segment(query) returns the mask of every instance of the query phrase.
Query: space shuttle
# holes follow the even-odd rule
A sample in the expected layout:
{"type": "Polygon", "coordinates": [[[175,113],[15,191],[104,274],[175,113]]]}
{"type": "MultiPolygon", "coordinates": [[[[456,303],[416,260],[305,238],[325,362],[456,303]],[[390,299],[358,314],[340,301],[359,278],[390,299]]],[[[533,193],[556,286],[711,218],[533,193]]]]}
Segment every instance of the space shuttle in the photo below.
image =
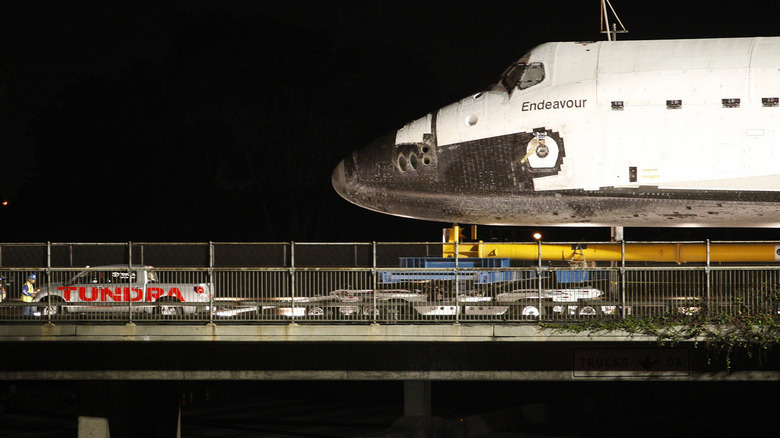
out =
{"type": "Polygon", "coordinates": [[[343,198],[361,207],[386,214],[449,223],[538,226],[717,227],[780,227],[780,37],[744,38],[635,41],[555,42],[539,45],[508,67],[493,86],[414,120],[343,159],[332,173],[332,185],[343,198]]]}

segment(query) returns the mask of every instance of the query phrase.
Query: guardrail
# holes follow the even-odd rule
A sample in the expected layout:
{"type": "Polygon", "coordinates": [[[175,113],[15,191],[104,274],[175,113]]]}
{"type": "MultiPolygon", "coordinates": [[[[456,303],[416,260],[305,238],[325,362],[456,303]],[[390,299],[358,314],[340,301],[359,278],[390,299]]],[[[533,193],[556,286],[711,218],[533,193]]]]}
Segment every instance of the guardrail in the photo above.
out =
{"type": "Polygon", "coordinates": [[[5,279],[6,299],[0,303],[0,321],[214,322],[273,323],[291,322],[374,323],[428,323],[576,321],[595,317],[622,318],[631,315],[691,315],[701,312],[735,313],[745,311],[777,315],[780,308],[780,263],[687,263],[625,262],[595,262],[542,259],[542,242],[537,261],[508,260],[483,267],[463,259],[440,259],[442,244],[429,243],[273,244],[216,243],[196,244],[49,244],[0,244],[0,275],[5,279]],[[38,276],[36,302],[22,302],[21,287],[31,272],[38,276]],[[423,268],[419,261],[431,261],[423,268]],[[74,267],[82,263],[93,267],[74,267]]]}

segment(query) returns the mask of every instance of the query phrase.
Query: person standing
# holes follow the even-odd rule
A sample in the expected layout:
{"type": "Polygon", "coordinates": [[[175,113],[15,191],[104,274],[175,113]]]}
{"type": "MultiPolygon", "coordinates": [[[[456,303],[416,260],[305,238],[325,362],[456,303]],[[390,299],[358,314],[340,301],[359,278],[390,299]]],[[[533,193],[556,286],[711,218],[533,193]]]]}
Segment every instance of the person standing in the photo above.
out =
{"type": "MultiPolygon", "coordinates": [[[[31,303],[35,295],[40,289],[35,289],[35,283],[38,277],[34,274],[30,274],[27,280],[24,284],[22,288],[22,301],[25,303],[31,303]]],[[[34,313],[34,308],[31,306],[24,306],[24,316],[32,316],[34,313]]]]}

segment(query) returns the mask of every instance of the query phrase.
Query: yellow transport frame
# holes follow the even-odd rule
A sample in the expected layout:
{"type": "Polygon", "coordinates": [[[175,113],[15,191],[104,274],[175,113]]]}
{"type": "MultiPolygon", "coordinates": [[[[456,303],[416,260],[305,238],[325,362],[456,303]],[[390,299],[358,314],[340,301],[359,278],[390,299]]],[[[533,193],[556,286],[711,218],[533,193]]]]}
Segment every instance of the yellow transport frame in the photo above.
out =
{"type": "MultiPolygon", "coordinates": [[[[457,247],[458,257],[497,257],[521,260],[541,260],[553,261],[557,260],[579,262],[588,261],[622,261],[625,255],[625,262],[660,262],[681,264],[691,262],[780,262],[780,244],[772,243],[630,243],[568,244],[528,243],[527,244],[489,243],[479,242],[458,242],[457,247]]],[[[443,257],[453,257],[460,232],[458,226],[448,231],[448,242],[443,244],[443,257]]]]}

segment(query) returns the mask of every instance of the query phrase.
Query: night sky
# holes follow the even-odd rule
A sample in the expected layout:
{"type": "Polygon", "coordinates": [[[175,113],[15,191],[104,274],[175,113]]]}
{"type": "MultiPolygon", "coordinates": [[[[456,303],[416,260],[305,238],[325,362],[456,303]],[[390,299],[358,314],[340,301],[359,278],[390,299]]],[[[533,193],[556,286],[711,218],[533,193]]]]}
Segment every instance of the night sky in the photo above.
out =
{"type": "MultiPolygon", "coordinates": [[[[331,188],[331,171],[345,155],[409,121],[490,85],[510,63],[541,42],[599,40],[599,0],[493,1],[296,1],[1,1],[0,13],[0,198],[9,204],[0,208],[0,242],[49,241],[437,241],[445,224],[390,217],[358,208],[341,199],[331,188]]],[[[780,9],[771,1],[611,1],[630,32],[619,39],[694,38],[729,36],[774,36],[780,32],[780,9]]],[[[630,230],[627,239],[777,238],[775,230],[630,230]]],[[[609,239],[607,229],[552,229],[545,229],[545,240],[609,239]]],[[[530,240],[530,228],[502,230],[519,240],[530,240]]]]}

